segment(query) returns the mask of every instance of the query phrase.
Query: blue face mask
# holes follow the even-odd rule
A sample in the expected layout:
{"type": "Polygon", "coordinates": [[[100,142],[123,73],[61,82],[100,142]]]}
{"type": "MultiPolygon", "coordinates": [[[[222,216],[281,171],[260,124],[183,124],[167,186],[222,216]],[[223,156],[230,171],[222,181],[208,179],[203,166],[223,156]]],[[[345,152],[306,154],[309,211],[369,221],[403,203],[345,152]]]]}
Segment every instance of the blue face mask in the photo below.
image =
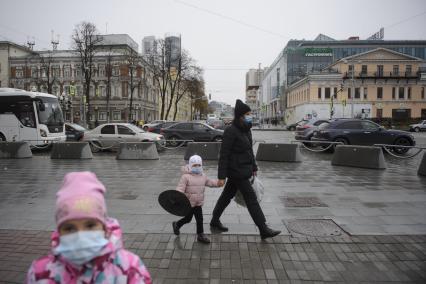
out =
{"type": "Polygon", "coordinates": [[[191,170],[192,173],[195,174],[202,174],[203,170],[202,171],[202,167],[192,167],[191,170]]]}
{"type": "Polygon", "coordinates": [[[249,124],[251,124],[253,119],[254,118],[250,115],[245,115],[244,117],[244,121],[249,124]]]}
{"type": "Polygon", "coordinates": [[[71,263],[75,265],[80,266],[99,256],[103,248],[109,241],[105,238],[105,232],[98,230],[96,231],[81,231],[74,233],[66,235],[60,237],[60,241],[59,245],[54,249],[54,253],[60,255],[64,258],[71,263]]]}

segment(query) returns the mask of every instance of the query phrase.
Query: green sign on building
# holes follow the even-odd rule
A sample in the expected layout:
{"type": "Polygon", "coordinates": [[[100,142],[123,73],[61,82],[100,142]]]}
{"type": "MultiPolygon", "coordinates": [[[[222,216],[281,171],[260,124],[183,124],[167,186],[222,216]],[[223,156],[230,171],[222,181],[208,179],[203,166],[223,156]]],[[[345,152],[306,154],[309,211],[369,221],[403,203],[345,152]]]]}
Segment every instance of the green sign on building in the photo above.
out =
{"type": "Polygon", "coordinates": [[[326,56],[330,57],[333,56],[333,53],[331,48],[305,48],[305,56],[314,57],[322,56],[326,56]]]}

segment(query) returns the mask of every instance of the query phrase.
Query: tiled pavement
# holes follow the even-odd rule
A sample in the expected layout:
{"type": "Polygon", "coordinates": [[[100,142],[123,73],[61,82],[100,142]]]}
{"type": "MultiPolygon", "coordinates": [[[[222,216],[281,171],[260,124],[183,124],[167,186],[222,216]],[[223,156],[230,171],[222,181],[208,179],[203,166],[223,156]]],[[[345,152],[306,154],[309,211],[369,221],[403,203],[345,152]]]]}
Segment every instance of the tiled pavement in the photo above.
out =
{"type": "MultiPolygon", "coordinates": [[[[261,241],[258,236],[246,235],[213,235],[211,245],[197,244],[194,234],[177,236],[169,234],[125,234],[125,246],[141,257],[151,274],[155,283],[323,283],[327,282],[340,283],[426,283],[426,236],[362,236],[339,238],[293,238],[289,236],[279,236],[269,241],[261,241]]],[[[23,283],[26,272],[32,260],[46,253],[49,248],[49,233],[41,231],[0,230],[0,283],[23,283]]]]}

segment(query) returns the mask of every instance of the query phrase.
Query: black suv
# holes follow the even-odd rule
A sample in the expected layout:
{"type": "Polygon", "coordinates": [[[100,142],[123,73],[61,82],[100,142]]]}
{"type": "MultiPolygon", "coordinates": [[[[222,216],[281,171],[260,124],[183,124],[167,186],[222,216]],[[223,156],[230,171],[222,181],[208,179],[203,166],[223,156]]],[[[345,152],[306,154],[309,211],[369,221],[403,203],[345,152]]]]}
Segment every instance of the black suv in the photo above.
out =
{"type": "MultiPolygon", "coordinates": [[[[387,144],[390,145],[415,146],[415,142],[414,137],[409,133],[405,131],[393,130],[387,130],[379,125],[369,120],[357,119],[336,119],[327,124],[323,124],[315,131],[311,140],[316,141],[329,141],[340,142],[344,144],[361,145],[387,144]]],[[[392,150],[399,154],[403,154],[408,152],[409,148],[393,148],[392,150]]]]}

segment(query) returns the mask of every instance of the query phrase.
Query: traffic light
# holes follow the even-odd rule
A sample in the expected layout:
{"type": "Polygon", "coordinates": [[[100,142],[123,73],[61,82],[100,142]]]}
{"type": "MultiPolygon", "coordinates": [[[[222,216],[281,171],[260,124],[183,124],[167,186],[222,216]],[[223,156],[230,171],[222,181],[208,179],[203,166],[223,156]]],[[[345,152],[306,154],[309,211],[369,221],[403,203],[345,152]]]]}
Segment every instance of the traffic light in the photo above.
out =
{"type": "Polygon", "coordinates": [[[67,109],[71,109],[72,107],[72,101],[68,100],[67,103],[67,109]]]}

